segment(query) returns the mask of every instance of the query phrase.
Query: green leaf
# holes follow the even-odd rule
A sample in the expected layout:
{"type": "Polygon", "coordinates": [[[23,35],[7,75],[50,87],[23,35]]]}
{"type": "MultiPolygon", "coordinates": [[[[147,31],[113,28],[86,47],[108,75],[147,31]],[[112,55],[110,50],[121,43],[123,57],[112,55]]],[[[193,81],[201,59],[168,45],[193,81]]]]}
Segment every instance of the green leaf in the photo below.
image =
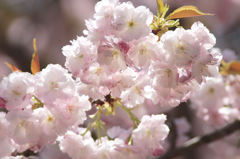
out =
{"type": "Polygon", "coordinates": [[[159,18],[162,13],[163,13],[164,9],[164,4],[162,0],[156,0],[157,2],[157,9],[158,11],[157,14],[159,18]]]}
{"type": "Polygon", "coordinates": [[[40,101],[42,100],[40,100],[35,96],[33,94],[32,99],[33,105],[32,106],[32,110],[39,109],[37,108],[41,108],[45,105],[40,101]]]}
{"type": "Polygon", "coordinates": [[[207,15],[214,15],[209,13],[204,13],[200,11],[197,7],[193,6],[183,6],[175,10],[166,18],[167,20],[172,19],[184,18],[189,17],[193,17],[207,15]]]}

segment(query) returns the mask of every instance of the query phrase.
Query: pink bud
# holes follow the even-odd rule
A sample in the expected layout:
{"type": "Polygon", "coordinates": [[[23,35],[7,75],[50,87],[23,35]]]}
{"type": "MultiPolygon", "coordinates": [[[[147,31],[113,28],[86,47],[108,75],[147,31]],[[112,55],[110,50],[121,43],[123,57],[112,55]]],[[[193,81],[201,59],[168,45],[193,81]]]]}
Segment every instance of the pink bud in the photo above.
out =
{"type": "Polygon", "coordinates": [[[164,151],[163,148],[164,147],[160,147],[158,148],[153,150],[152,153],[153,156],[158,156],[162,155],[164,151]]]}
{"type": "Polygon", "coordinates": [[[0,108],[5,108],[6,102],[3,98],[0,97],[0,108]]]}
{"type": "Polygon", "coordinates": [[[126,42],[122,41],[121,40],[118,44],[119,47],[121,51],[125,54],[127,54],[128,50],[129,52],[130,47],[126,42]]]}

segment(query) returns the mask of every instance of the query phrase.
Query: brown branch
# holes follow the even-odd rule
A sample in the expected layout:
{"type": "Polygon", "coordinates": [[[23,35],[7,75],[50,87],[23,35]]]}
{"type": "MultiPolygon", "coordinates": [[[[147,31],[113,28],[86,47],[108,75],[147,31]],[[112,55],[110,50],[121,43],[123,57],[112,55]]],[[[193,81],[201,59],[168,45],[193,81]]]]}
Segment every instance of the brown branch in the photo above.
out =
{"type": "Polygon", "coordinates": [[[175,120],[175,111],[169,111],[168,113],[164,113],[167,115],[167,120],[166,124],[167,124],[170,130],[168,137],[169,147],[168,151],[170,151],[176,148],[176,144],[178,136],[177,129],[177,128],[174,118],[175,120]]]}
{"type": "Polygon", "coordinates": [[[189,152],[189,151],[202,145],[210,143],[222,138],[229,135],[238,130],[240,130],[240,120],[237,120],[232,123],[220,129],[208,134],[201,136],[195,137],[186,142],[181,146],[171,151],[168,151],[160,157],[158,158],[161,159],[169,159],[174,157],[183,155],[189,152]]]}
{"type": "Polygon", "coordinates": [[[176,148],[176,144],[178,136],[177,127],[175,122],[173,118],[171,117],[168,117],[168,119],[170,118],[169,125],[168,123],[170,130],[169,139],[170,145],[169,149],[172,150],[176,148]]]}

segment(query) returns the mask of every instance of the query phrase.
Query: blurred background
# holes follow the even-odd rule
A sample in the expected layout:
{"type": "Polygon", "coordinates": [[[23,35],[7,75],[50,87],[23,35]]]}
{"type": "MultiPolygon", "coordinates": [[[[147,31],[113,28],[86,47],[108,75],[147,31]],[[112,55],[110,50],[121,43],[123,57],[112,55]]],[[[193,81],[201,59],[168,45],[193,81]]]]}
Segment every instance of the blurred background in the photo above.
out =
{"type": "MultiPolygon", "coordinates": [[[[64,64],[64,58],[61,52],[61,48],[65,45],[69,44],[69,41],[82,34],[83,29],[85,29],[85,19],[91,18],[94,12],[94,6],[98,0],[0,0],[0,79],[11,71],[4,64],[5,61],[14,64],[23,71],[30,71],[30,66],[31,56],[33,52],[32,42],[33,38],[37,38],[37,45],[39,52],[41,67],[45,67],[49,63],[57,63],[64,64]]],[[[167,0],[167,3],[170,5],[172,10],[184,5],[194,5],[204,12],[212,13],[216,16],[208,16],[197,18],[190,18],[181,20],[181,24],[186,28],[190,27],[194,21],[200,20],[214,33],[217,38],[217,45],[230,59],[234,57],[234,55],[240,52],[240,0],[167,0]]],[[[136,6],[141,5],[145,5],[150,8],[152,12],[156,13],[156,4],[155,0],[129,0],[136,6]]]]}

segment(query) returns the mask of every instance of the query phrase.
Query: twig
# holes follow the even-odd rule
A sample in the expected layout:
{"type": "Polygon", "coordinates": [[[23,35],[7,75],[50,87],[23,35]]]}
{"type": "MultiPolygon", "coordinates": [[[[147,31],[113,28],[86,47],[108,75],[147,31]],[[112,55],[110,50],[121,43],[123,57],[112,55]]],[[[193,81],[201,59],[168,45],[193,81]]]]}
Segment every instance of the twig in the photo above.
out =
{"type": "Polygon", "coordinates": [[[158,158],[161,159],[169,159],[174,157],[183,155],[187,153],[191,150],[204,144],[207,144],[222,138],[229,135],[238,130],[240,130],[240,120],[237,120],[232,123],[220,129],[208,134],[201,136],[195,137],[186,142],[181,146],[171,151],[168,151],[160,157],[158,158]]]}

